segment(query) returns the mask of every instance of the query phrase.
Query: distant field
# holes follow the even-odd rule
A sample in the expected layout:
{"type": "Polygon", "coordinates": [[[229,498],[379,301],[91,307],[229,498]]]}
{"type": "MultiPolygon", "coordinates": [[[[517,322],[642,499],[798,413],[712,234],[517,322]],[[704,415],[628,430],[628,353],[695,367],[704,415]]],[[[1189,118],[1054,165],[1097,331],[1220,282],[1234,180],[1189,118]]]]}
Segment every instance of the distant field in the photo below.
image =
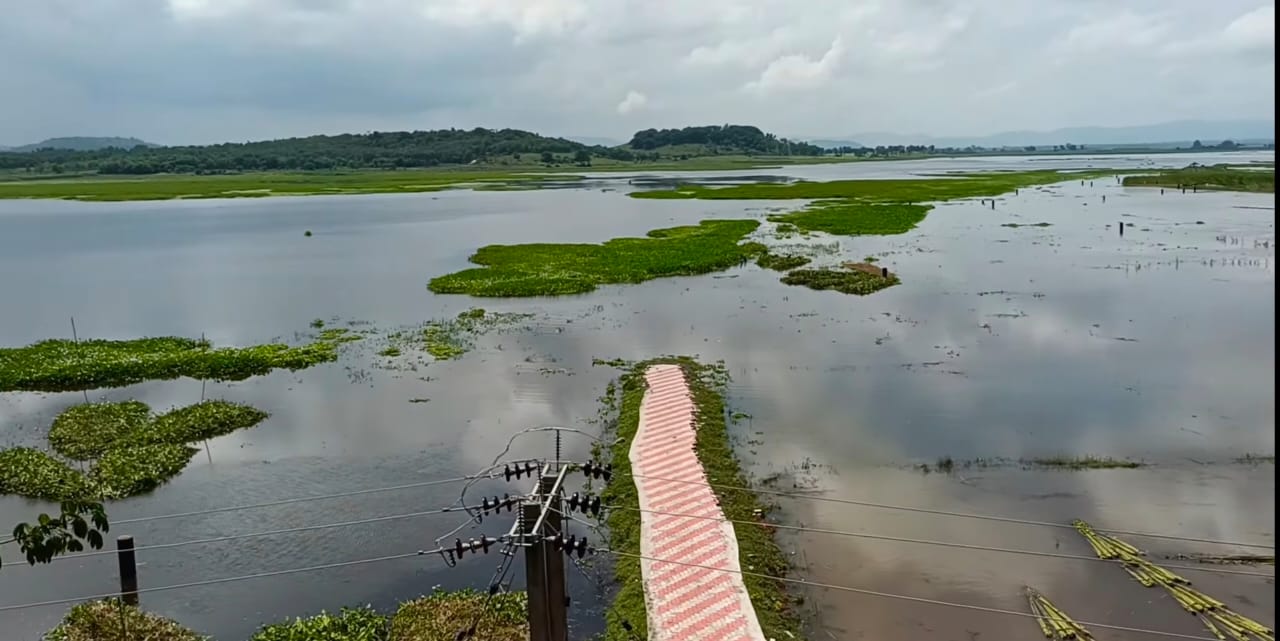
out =
{"type": "Polygon", "coordinates": [[[1210,190],[1274,193],[1274,163],[1243,166],[1216,165],[1209,167],[1196,166],[1179,169],[1164,170],[1153,174],[1128,176],[1124,180],[1125,186],[1147,186],[1171,188],[1192,188],[1210,190]]]}

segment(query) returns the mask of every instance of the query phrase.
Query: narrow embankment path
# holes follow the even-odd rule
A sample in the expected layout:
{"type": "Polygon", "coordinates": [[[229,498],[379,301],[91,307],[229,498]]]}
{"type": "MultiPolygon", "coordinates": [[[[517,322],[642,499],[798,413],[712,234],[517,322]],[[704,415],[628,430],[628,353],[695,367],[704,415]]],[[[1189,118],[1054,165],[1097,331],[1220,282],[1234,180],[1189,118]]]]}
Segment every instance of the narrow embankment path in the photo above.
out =
{"type": "Polygon", "coordinates": [[[705,518],[724,516],[695,452],[696,409],[681,368],[674,365],[653,365],[646,370],[647,389],[641,405],[638,429],[629,453],[641,509],[667,513],[641,512],[641,563],[650,641],[765,641],[764,636],[740,573],[739,551],[732,523],[705,518]],[[667,559],[704,568],[647,559],[667,559]]]}

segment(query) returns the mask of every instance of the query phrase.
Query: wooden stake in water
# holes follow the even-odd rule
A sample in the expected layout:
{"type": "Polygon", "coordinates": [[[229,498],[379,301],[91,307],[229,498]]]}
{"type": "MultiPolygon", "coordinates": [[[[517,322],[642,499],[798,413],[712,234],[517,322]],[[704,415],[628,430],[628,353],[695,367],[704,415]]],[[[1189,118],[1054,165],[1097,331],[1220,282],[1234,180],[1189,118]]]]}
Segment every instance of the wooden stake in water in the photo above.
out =
{"type": "MultiPolygon", "coordinates": [[[[73,333],[73,340],[78,346],[78,336],[73,316],[70,318],[71,326],[73,333]]],[[[89,400],[87,394],[87,390],[81,390],[84,395],[85,403],[88,404],[89,400]]]]}

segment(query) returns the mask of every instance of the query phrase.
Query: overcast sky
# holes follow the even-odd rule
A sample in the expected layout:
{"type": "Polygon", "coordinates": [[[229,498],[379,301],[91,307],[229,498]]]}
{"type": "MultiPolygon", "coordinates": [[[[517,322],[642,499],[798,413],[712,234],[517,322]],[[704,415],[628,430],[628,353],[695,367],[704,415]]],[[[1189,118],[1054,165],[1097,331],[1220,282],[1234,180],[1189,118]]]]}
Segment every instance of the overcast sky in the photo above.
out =
{"type": "Polygon", "coordinates": [[[0,144],[20,144],[63,135],[122,135],[170,145],[329,133],[484,126],[528,129],[551,134],[626,139],[639,128],[730,122],[751,124],[792,137],[836,137],[871,131],[955,135],[1086,125],[1131,125],[1183,119],[1272,119],[1274,107],[1274,1],[1257,0],[57,0],[0,0],[0,144]]]}

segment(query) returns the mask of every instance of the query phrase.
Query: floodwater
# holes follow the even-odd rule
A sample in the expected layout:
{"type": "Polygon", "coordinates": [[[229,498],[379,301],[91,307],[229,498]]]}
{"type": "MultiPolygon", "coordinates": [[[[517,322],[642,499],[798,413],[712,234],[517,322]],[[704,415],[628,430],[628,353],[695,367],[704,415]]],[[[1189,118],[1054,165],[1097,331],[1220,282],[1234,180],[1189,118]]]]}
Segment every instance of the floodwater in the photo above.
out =
{"type": "MultiPolygon", "coordinates": [[[[338,363],[204,388],[205,396],[251,403],[273,413],[260,427],[217,439],[177,478],[151,495],[108,505],[114,534],[131,534],[144,546],[423,512],[457,500],[458,483],[127,524],[129,519],[449,479],[483,469],[524,427],[559,425],[596,431],[597,398],[616,372],[591,361],[679,353],[724,360],[733,377],[730,404],[750,416],[735,425],[740,454],[752,472],[801,497],[780,499],[782,522],[846,532],[1073,555],[1091,553],[1072,530],[849,505],[816,497],[1065,523],[1081,517],[1103,527],[1274,545],[1274,465],[1236,463],[1243,454],[1274,454],[1275,232],[1273,196],[1122,188],[1112,179],[1067,182],[997,198],[995,209],[973,200],[939,205],[917,229],[900,236],[767,241],[811,246],[819,264],[874,255],[904,283],[864,298],[785,286],[755,265],[706,276],[659,280],[558,299],[478,300],[426,292],[430,277],[465,267],[472,250],[488,243],[594,241],[712,217],[758,216],[796,203],[638,200],[624,196],[637,175],[597,176],[583,189],[134,203],[0,201],[1,345],[19,345],[72,333],[97,338],[204,334],[219,345],[294,339],[316,317],[387,331],[481,306],[536,314],[521,326],[489,334],[463,359],[414,369],[380,367],[376,338],[354,346],[338,363]],[[951,473],[922,472],[938,459],[1017,458],[1089,454],[1141,459],[1148,469],[1074,472],[957,465],[951,473]]],[[[1156,589],[1144,589],[1116,567],[1095,562],[816,533],[783,537],[805,579],[848,588],[1025,612],[1022,587],[1031,584],[1081,621],[1202,635],[1207,632],[1156,589]]],[[[438,557],[424,556],[146,593],[142,605],[221,639],[243,639],[264,623],[362,603],[384,609],[435,588],[485,587],[498,561],[494,553],[447,568],[438,557]]],[[[441,514],[138,552],[141,585],[159,587],[416,552],[463,522],[456,514],[441,514]]],[[[814,639],[1022,640],[1038,632],[1028,619],[829,588],[807,594],[814,639]]],[[[1127,167],[1273,159],[1271,153],[1066,159],[992,158],[865,163],[740,172],[819,180],[961,170],[1100,166],[1127,167]]],[[[118,586],[114,557],[102,555],[0,569],[0,606],[109,593],[118,586]]],[[[1275,622],[1272,567],[1232,566],[1230,570],[1266,576],[1180,570],[1201,589],[1267,625],[1275,622]]],[[[82,394],[0,394],[0,445],[40,445],[51,418],[82,394]]],[[[200,399],[200,381],[178,380],[89,393],[92,398],[138,398],[159,409],[200,399]]],[[[590,571],[570,571],[575,639],[597,631],[601,604],[590,571]]],[[[33,639],[58,621],[66,605],[0,611],[4,639],[33,639]]],[[[1129,537],[1154,555],[1256,550],[1129,537]]],[[[0,525],[30,518],[48,505],[0,497],[0,525]]],[[[552,455],[549,436],[517,437],[509,457],[552,455]]],[[[468,497],[524,490],[527,481],[479,483],[468,497]]],[[[505,533],[506,515],[461,532],[464,537],[505,533]]],[[[586,457],[590,441],[568,437],[565,457],[586,457]]],[[[1098,639],[1141,638],[1137,633],[1093,630],[1098,639]]],[[[681,178],[733,177],[737,172],[699,172],[681,178]]]]}

